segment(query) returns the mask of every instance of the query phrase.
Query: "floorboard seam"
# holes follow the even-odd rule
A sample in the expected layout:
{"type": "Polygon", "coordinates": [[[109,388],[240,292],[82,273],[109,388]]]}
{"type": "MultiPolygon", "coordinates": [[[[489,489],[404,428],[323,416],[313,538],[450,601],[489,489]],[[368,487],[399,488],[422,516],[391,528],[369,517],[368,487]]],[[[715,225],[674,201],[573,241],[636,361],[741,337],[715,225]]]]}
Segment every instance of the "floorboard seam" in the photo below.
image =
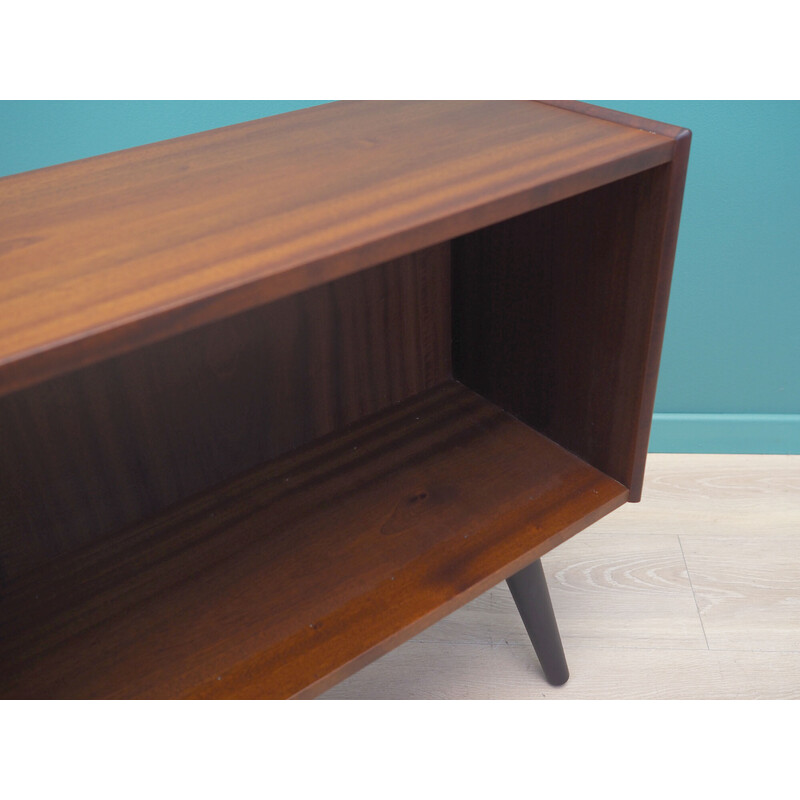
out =
{"type": "Polygon", "coordinates": [[[680,535],[677,536],[677,537],[682,556],[683,561],[695,604],[706,644],[708,650],[711,651],[701,614],[697,597],[695,593],[691,576],[685,556],[680,535]]]}

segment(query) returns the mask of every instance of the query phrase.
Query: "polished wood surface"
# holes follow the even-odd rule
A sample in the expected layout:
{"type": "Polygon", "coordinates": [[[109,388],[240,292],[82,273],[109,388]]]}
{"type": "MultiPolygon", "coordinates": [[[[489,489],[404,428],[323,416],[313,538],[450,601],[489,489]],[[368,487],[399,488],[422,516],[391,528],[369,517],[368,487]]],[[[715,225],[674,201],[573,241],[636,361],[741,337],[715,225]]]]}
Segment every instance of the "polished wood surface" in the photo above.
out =
{"type": "Polygon", "coordinates": [[[659,249],[648,337],[648,345],[644,365],[644,380],[635,420],[637,430],[633,447],[630,473],[625,483],[631,487],[630,501],[637,502],[641,499],[645,463],[655,401],[656,387],[666,322],[667,309],[686,179],[691,141],[691,131],[681,127],[578,101],[543,101],[550,105],[604,121],[626,125],[675,140],[673,155],[666,170],[667,194],[666,204],[658,232],[653,232],[654,242],[659,249]]]}
{"type": "Polygon", "coordinates": [[[10,579],[51,558],[81,547],[280,455],[438,384],[451,376],[449,244],[445,243],[343,278],[181,335],[0,398],[0,573],[10,579]]]}
{"type": "Polygon", "coordinates": [[[662,263],[661,246],[665,213],[669,199],[669,166],[661,166],[459,238],[453,242],[454,374],[459,380],[629,487],[641,466],[636,459],[638,448],[648,444],[639,431],[639,415],[646,393],[656,391],[646,381],[646,358],[651,346],[654,306],[662,263]]]}
{"type": "Polygon", "coordinates": [[[645,382],[637,418],[638,433],[634,453],[633,468],[629,485],[631,491],[630,500],[638,503],[642,495],[645,465],[655,402],[656,389],[665,329],[671,283],[677,246],[678,234],[684,194],[691,142],[691,131],[681,128],[675,137],[675,149],[668,170],[667,204],[660,243],[659,267],[653,299],[651,328],[649,338],[649,345],[645,359],[645,382]]]}
{"type": "Polygon", "coordinates": [[[669,161],[675,147],[671,137],[550,105],[527,102],[446,102],[336,103],[0,179],[0,395],[268,302],[669,161]]]}
{"type": "Polygon", "coordinates": [[[0,612],[0,690],[4,697],[306,697],[321,691],[519,569],[626,500],[628,490],[457,383],[448,382],[162,514],[159,518],[47,565],[38,572],[8,583],[0,612]]]}
{"type": "Polygon", "coordinates": [[[590,117],[628,126],[641,130],[675,139],[684,137],[689,133],[687,129],[674,125],[584,102],[564,100],[560,101],[555,100],[539,101],[539,102],[590,117]]]}
{"type": "Polygon", "coordinates": [[[572,677],[563,687],[549,687],[538,667],[510,593],[502,583],[323,695],[331,699],[528,699],[532,700],[723,699],[800,699],[800,455],[649,454],[642,502],[623,506],[542,558],[572,677]]]}
{"type": "Polygon", "coordinates": [[[688,148],[688,131],[575,104],[515,102],[336,103],[0,180],[0,695],[12,697],[286,697],[318,694],[638,495],[646,450],[688,148]]]}

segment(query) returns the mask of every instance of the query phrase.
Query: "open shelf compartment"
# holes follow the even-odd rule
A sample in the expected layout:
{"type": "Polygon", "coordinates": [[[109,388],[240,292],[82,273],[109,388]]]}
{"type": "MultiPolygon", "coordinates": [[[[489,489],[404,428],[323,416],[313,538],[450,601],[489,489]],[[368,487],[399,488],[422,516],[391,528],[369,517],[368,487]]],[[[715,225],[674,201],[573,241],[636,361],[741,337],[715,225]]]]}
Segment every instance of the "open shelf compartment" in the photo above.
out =
{"type": "Polygon", "coordinates": [[[456,382],[452,380],[165,512],[158,518],[61,559],[10,586],[2,605],[2,695],[18,697],[290,697],[316,694],[487,589],[626,500],[628,490],[456,382]]]}
{"type": "Polygon", "coordinates": [[[0,697],[230,698],[314,696],[512,574],[624,502],[639,499],[688,151],[688,132],[578,103],[337,103],[0,180],[0,272],[0,697]]]}

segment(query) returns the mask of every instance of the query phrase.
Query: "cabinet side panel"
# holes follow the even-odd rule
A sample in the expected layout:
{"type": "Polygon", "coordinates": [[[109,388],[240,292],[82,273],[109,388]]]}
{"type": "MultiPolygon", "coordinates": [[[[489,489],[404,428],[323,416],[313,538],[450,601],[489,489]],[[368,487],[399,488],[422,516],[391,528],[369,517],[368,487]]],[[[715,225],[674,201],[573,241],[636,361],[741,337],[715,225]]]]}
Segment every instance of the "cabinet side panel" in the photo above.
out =
{"type": "Polygon", "coordinates": [[[649,424],[642,435],[640,418],[656,388],[651,349],[658,294],[664,289],[662,254],[669,189],[670,165],[663,165],[454,240],[453,247],[454,377],[630,488],[643,468],[649,424]]]}
{"type": "Polygon", "coordinates": [[[446,242],[129,354],[84,369],[0,399],[0,576],[11,578],[40,563],[149,516],[178,501],[442,382],[451,375],[450,248],[446,242]]]}

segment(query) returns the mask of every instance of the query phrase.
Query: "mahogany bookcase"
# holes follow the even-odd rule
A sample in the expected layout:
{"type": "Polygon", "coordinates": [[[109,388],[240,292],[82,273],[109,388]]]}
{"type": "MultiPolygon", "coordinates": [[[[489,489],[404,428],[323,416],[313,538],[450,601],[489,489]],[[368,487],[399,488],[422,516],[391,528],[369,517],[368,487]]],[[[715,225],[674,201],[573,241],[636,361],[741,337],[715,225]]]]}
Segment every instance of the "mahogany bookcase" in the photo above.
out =
{"type": "Polygon", "coordinates": [[[689,131],[579,103],[577,102],[338,102],[0,179],[0,696],[24,698],[274,698],[314,696],[506,578],[552,683],[567,676],[538,558],[623,503],[640,496],[689,147],[689,131]]]}

